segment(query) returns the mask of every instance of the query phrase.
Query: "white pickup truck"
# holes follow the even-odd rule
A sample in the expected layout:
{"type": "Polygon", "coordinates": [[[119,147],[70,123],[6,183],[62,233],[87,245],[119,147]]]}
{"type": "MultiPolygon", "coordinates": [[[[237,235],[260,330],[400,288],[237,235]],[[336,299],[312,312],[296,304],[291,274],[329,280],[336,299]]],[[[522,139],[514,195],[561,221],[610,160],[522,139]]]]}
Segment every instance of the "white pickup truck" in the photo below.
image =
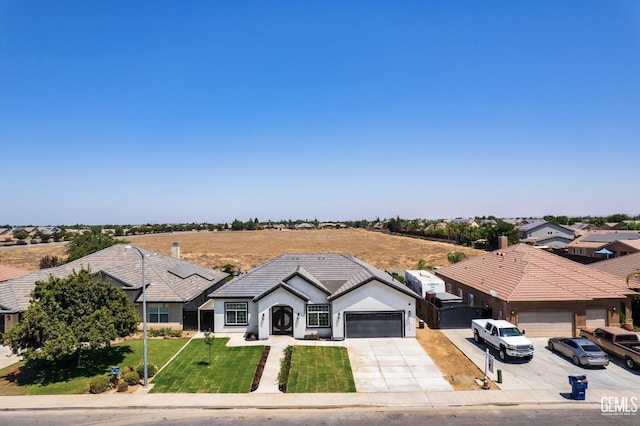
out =
{"type": "Polygon", "coordinates": [[[505,320],[481,319],[473,319],[472,326],[475,342],[479,344],[485,342],[499,351],[499,358],[504,361],[509,357],[532,359],[534,352],[533,344],[517,327],[505,320]]]}

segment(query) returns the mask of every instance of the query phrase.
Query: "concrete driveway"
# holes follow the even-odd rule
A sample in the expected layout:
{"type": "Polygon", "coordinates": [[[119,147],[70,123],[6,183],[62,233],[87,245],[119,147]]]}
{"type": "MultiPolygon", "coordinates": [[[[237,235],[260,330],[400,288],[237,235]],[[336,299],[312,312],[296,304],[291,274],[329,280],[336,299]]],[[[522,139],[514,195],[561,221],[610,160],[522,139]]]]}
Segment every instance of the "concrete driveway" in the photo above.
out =
{"type": "Polygon", "coordinates": [[[277,377],[284,348],[289,345],[310,346],[341,346],[347,349],[357,392],[369,393],[380,392],[400,392],[449,391],[454,390],[415,338],[366,338],[346,339],[342,341],[310,340],[296,340],[289,336],[270,336],[267,340],[245,341],[240,333],[230,334],[218,333],[217,336],[230,338],[228,346],[263,345],[270,345],[271,349],[259,388],[256,393],[279,393],[277,385],[277,377]]]}
{"type": "Polygon", "coordinates": [[[0,345],[0,369],[4,368],[13,364],[20,361],[22,357],[13,354],[10,348],[4,345],[0,345]]]}
{"type": "MultiPolygon", "coordinates": [[[[607,390],[613,391],[628,390],[630,396],[638,396],[640,392],[640,370],[628,370],[621,361],[614,358],[607,368],[595,367],[580,367],[573,364],[571,360],[551,351],[546,348],[548,338],[531,338],[535,351],[533,359],[528,362],[521,360],[500,361],[496,350],[489,351],[495,357],[494,368],[494,373],[488,376],[495,381],[497,377],[497,369],[502,369],[503,383],[497,385],[504,390],[548,390],[563,394],[570,393],[571,387],[568,381],[568,374],[583,374],[587,376],[588,384],[587,394],[591,391],[602,392],[605,396],[607,390]]],[[[455,330],[441,330],[468,358],[484,372],[486,344],[478,345],[473,340],[471,329],[457,329],[455,330]]]]}
{"type": "Polygon", "coordinates": [[[425,391],[449,391],[453,389],[415,338],[377,338],[375,339],[347,339],[335,344],[341,346],[347,346],[357,392],[402,392],[425,391]]]}

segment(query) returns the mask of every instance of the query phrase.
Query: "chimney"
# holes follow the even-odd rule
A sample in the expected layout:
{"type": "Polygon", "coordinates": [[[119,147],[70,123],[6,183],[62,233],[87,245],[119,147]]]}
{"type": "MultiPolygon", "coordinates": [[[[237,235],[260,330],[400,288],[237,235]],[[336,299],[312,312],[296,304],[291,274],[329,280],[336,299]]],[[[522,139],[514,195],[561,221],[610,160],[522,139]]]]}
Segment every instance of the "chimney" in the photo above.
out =
{"type": "Polygon", "coordinates": [[[498,248],[502,250],[502,249],[506,249],[508,246],[508,237],[506,236],[499,236],[498,239],[498,248]]]}
{"type": "Polygon", "coordinates": [[[172,245],[171,252],[171,256],[175,258],[180,259],[180,248],[179,243],[175,242],[172,245]]]}

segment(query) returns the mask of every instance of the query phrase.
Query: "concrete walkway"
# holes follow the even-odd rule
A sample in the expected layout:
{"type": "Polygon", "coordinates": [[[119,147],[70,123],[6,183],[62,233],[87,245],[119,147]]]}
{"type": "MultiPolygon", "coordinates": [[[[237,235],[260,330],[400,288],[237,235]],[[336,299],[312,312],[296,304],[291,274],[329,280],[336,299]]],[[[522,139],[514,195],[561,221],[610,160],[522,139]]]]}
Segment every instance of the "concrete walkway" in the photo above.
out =
{"type": "Polygon", "coordinates": [[[0,345],[0,370],[15,363],[21,360],[22,357],[13,354],[10,348],[4,345],[0,345]]]}

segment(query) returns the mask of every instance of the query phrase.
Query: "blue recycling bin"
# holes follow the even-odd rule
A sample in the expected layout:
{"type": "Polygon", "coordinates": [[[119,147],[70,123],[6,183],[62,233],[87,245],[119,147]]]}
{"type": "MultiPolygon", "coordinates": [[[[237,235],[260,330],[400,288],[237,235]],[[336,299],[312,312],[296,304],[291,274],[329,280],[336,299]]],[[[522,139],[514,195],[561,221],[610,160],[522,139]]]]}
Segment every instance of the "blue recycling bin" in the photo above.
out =
{"type": "Polygon", "coordinates": [[[588,387],[588,383],[586,375],[580,374],[567,376],[572,387],[571,393],[571,397],[576,400],[586,400],[586,390],[588,387]]]}

